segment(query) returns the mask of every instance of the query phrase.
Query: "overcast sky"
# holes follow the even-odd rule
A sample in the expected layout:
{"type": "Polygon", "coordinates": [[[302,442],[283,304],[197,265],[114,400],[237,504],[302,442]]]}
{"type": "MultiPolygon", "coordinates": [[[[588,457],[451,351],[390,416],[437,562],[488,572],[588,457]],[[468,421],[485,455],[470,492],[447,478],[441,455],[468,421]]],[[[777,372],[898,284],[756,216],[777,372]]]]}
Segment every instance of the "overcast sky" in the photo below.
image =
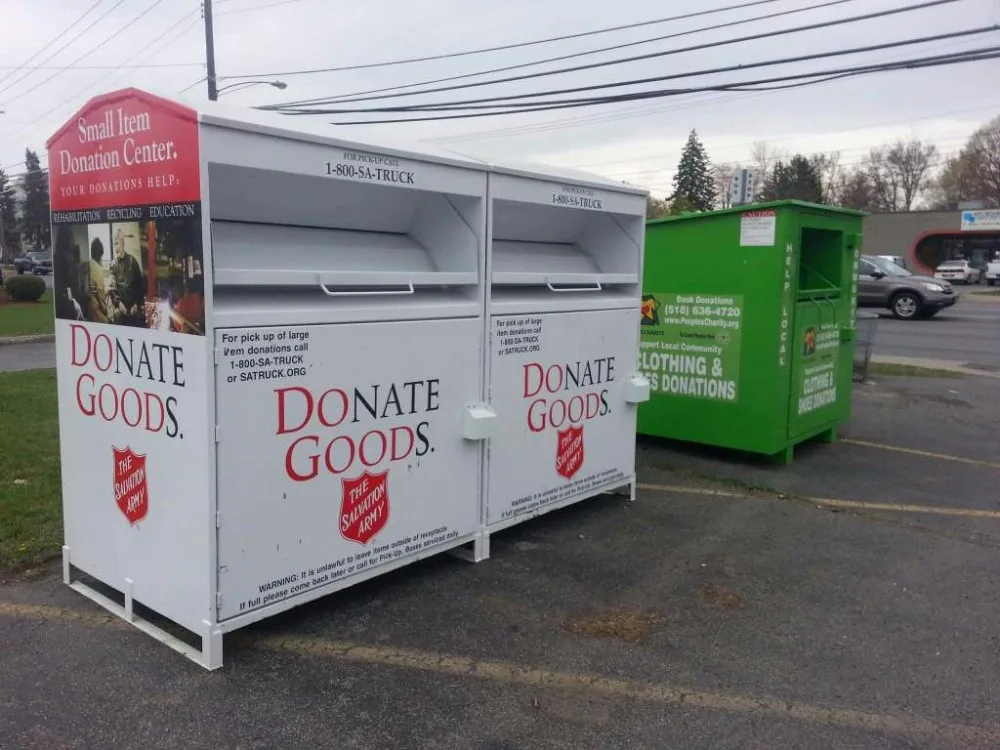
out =
{"type": "MultiPolygon", "coordinates": [[[[925,70],[884,73],[805,88],[763,93],[703,93],[637,103],[596,106],[573,110],[415,124],[330,126],[332,132],[361,139],[428,140],[455,151],[498,159],[533,160],[592,171],[666,193],[684,141],[691,127],[699,132],[713,162],[749,161],[752,143],[763,140],[773,148],[801,153],[841,150],[843,164],[857,164],[869,147],[891,139],[917,137],[936,142],[944,153],[954,152],[980,123],[1000,113],[1000,61],[992,60],[925,70]]],[[[676,0],[423,0],[215,0],[216,59],[219,76],[266,74],[289,84],[284,92],[263,85],[223,94],[221,98],[248,106],[363,91],[486,70],[821,4],[823,0],[781,0],[728,12],[517,49],[421,63],[312,75],[290,75],[295,70],[365,64],[536,40],[733,5],[736,0],[687,3],[676,0]]],[[[22,170],[25,146],[44,152],[44,141],[91,96],[130,85],[201,101],[207,97],[204,82],[187,88],[204,76],[204,32],[197,0],[103,0],[29,66],[79,66],[68,70],[15,70],[95,4],[93,0],[0,0],[0,111],[0,166],[15,174],[22,170]],[[96,20],[96,24],[50,60],[46,59],[96,20]],[[124,64],[184,67],[112,68],[124,64]]],[[[384,102],[441,101],[563,88],[670,74],[888,42],[1000,24],[1000,0],[963,0],[875,20],[525,81],[384,102]]],[[[836,5],[506,73],[512,75],[672,49],[911,5],[918,0],[850,0],[836,5]]],[[[704,85],[947,53],[998,44],[1000,35],[995,31],[966,38],[646,86],[661,87],[704,85]]]]}

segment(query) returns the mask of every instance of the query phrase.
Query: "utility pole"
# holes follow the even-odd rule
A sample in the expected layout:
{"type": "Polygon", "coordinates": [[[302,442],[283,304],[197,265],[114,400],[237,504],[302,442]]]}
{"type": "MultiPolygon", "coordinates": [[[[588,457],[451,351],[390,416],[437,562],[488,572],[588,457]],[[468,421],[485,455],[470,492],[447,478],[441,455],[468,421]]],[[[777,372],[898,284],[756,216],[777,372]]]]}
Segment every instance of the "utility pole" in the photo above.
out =
{"type": "Polygon", "coordinates": [[[216,76],[214,48],[213,15],[212,17],[212,0],[203,0],[202,8],[205,25],[207,78],[208,96],[209,100],[216,101],[218,96],[216,76]]]}

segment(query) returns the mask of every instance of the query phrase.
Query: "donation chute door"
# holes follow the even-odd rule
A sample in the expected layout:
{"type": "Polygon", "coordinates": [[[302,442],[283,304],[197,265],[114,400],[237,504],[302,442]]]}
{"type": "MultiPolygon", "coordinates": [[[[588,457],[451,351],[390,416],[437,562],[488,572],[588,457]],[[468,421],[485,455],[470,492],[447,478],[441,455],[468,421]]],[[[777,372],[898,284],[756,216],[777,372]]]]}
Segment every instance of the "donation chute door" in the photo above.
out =
{"type": "Polygon", "coordinates": [[[636,402],[645,398],[644,379],[636,375],[645,194],[602,182],[558,181],[554,176],[513,173],[491,173],[489,340],[489,402],[498,415],[498,435],[489,442],[486,525],[493,530],[603,492],[634,483],[636,402]]]}

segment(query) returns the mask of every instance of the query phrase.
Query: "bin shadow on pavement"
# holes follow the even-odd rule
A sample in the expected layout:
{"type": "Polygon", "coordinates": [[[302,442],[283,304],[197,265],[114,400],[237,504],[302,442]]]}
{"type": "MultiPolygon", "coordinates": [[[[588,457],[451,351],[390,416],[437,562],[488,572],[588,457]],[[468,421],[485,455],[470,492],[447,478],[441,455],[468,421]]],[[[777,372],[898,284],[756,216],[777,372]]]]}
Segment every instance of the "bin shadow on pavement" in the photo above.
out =
{"type": "Polygon", "coordinates": [[[965,380],[891,379],[855,389],[854,418],[843,435],[860,442],[803,447],[793,465],[781,467],[690,446],[641,441],[640,482],[673,489],[640,491],[636,502],[603,496],[496,535],[490,560],[476,566],[441,556],[285,613],[227,638],[227,665],[218,673],[206,673],[155,642],[113,621],[60,584],[54,569],[0,586],[0,668],[7,677],[0,685],[0,745],[14,748],[181,747],[492,748],[963,748],[1000,746],[1000,729],[992,687],[999,669],[997,519],[818,507],[810,497],[959,509],[993,509],[1000,469],[992,467],[983,436],[996,424],[999,383],[965,380]],[[979,465],[868,446],[881,443],[986,462],[979,465]]]}

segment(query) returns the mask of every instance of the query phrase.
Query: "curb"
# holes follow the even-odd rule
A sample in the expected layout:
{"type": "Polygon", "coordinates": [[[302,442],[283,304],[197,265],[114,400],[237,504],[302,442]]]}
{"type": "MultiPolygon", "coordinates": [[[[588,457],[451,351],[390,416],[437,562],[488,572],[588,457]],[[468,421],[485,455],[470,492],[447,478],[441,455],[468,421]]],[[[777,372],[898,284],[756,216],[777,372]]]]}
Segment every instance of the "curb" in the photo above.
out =
{"type": "Polygon", "coordinates": [[[1000,372],[991,372],[966,366],[966,363],[956,361],[879,355],[873,354],[870,361],[873,363],[903,365],[926,369],[936,369],[966,375],[1000,379],[1000,372]]]}
{"type": "Polygon", "coordinates": [[[42,334],[38,335],[30,335],[18,336],[0,337],[0,346],[21,344],[42,343],[53,342],[55,338],[54,334],[42,334]]]}

